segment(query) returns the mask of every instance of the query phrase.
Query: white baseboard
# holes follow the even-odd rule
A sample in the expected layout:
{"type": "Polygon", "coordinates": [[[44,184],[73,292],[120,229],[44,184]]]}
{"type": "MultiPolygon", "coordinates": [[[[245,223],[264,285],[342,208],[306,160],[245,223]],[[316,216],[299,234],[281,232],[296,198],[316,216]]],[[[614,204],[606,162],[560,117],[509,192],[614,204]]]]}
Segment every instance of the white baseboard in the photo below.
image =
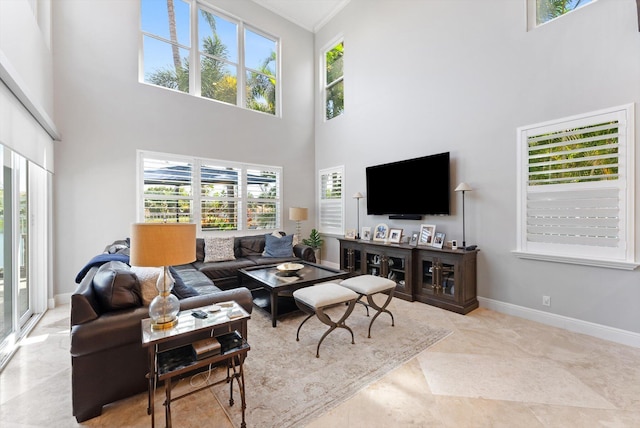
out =
{"type": "Polygon", "coordinates": [[[48,309],[52,309],[60,305],[69,304],[71,299],[71,293],[65,293],[63,294],[59,294],[55,295],[53,299],[48,299],[48,309]]]}
{"type": "Polygon", "coordinates": [[[502,313],[515,316],[548,325],[591,336],[629,346],[640,348],[640,334],[633,332],[606,326],[533,309],[482,297],[477,297],[481,307],[502,313]]]}

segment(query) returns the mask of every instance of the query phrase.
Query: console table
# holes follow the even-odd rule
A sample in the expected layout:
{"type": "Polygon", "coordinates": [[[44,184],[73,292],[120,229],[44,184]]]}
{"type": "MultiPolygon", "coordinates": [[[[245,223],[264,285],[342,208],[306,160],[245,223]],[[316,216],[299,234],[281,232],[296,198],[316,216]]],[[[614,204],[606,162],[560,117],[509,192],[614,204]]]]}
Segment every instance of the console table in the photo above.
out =
{"type": "Polygon", "coordinates": [[[461,249],[439,248],[427,246],[411,246],[407,244],[394,244],[375,241],[368,241],[340,238],[340,268],[347,271],[352,275],[369,274],[377,275],[392,279],[396,282],[395,296],[410,301],[415,300],[465,315],[478,307],[476,287],[476,271],[477,249],[469,251],[461,249]]]}
{"type": "Polygon", "coordinates": [[[150,318],[141,320],[142,334],[142,346],[149,348],[149,371],[148,406],[147,411],[151,416],[151,426],[155,428],[154,399],[158,382],[164,381],[165,389],[165,412],[166,428],[172,427],[170,403],[204,389],[226,382],[230,384],[230,405],[234,405],[233,392],[233,382],[237,383],[240,391],[242,418],[242,428],[246,428],[245,417],[245,388],[243,364],[250,347],[246,341],[247,321],[251,316],[236,302],[221,302],[219,311],[209,312],[212,306],[183,311],[178,315],[179,320],[175,327],[165,330],[152,330],[150,318]],[[211,383],[176,397],[171,396],[172,384],[174,379],[207,366],[222,363],[227,364],[227,376],[219,381],[211,383]],[[198,359],[193,355],[192,344],[203,337],[217,337],[222,346],[220,354],[198,359]],[[198,309],[207,312],[209,317],[202,319],[192,317],[191,312],[198,309]],[[240,322],[242,334],[231,329],[240,322]]]}

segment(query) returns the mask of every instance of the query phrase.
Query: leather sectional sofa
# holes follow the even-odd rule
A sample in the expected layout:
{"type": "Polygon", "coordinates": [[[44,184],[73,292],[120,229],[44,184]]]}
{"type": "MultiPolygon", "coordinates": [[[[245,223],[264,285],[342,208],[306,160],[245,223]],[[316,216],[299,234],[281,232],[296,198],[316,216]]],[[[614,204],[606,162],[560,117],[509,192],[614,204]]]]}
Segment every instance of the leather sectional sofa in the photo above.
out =
{"type": "MultiPolygon", "coordinates": [[[[148,317],[148,306],[142,306],[140,286],[137,276],[128,264],[128,240],[114,242],[106,247],[104,253],[97,256],[84,267],[76,279],[79,284],[71,299],[71,341],[73,414],[79,423],[101,414],[103,405],[140,393],[147,389],[148,356],[147,349],[141,346],[141,320],[148,317]]],[[[234,299],[250,314],[253,306],[251,291],[246,288],[237,286],[237,270],[243,267],[302,259],[315,263],[314,251],[309,247],[300,245],[294,247],[295,256],[280,258],[263,256],[265,235],[235,237],[234,250],[236,260],[216,262],[204,262],[204,240],[198,237],[196,244],[198,260],[190,264],[171,267],[177,283],[173,291],[180,300],[181,311],[234,299]]]]}

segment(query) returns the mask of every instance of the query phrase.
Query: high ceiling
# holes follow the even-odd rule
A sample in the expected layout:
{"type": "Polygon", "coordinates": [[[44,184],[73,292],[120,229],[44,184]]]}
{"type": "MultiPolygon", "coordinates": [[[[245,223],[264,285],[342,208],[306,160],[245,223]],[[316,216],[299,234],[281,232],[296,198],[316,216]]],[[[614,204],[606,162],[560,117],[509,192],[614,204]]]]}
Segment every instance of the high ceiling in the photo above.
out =
{"type": "Polygon", "coordinates": [[[253,1],[277,14],[294,23],[312,32],[316,32],[320,28],[349,2],[349,0],[253,0],[253,1]]]}

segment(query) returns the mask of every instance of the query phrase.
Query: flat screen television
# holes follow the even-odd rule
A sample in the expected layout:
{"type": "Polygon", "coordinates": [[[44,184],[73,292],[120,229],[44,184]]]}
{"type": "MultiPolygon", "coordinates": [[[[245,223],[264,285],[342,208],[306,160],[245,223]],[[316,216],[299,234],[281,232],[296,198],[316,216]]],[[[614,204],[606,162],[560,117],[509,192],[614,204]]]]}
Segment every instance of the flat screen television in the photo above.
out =
{"type": "Polygon", "coordinates": [[[423,215],[450,215],[450,180],[449,176],[450,158],[449,152],[438,154],[367,167],[366,171],[367,203],[367,211],[369,215],[389,215],[393,218],[412,218],[419,219],[423,215]]]}

